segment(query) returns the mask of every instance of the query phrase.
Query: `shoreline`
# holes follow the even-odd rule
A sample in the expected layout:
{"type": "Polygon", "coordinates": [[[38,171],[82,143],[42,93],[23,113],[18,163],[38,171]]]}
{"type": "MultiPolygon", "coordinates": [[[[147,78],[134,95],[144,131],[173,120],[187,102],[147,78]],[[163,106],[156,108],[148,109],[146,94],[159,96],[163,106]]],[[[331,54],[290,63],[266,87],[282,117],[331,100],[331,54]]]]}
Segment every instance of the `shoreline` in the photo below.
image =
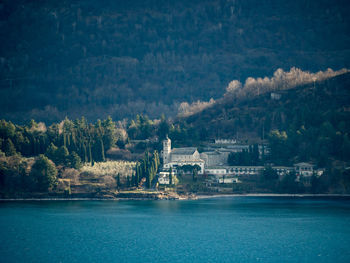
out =
{"type": "Polygon", "coordinates": [[[200,195],[196,196],[198,200],[199,199],[208,199],[226,197],[302,197],[350,197],[350,194],[285,194],[265,193],[248,193],[246,194],[232,194],[212,195],[200,195]]]}
{"type": "Polygon", "coordinates": [[[246,194],[238,194],[206,195],[197,195],[185,197],[183,196],[178,199],[169,199],[143,198],[128,197],[122,198],[80,198],[0,198],[0,202],[7,201],[121,201],[126,200],[124,201],[148,200],[152,200],[156,201],[161,200],[176,200],[180,201],[185,200],[192,200],[215,199],[219,198],[242,197],[295,197],[299,198],[316,197],[325,197],[323,198],[332,197],[350,197],[350,194],[285,194],[263,193],[248,193],[246,194]]]}

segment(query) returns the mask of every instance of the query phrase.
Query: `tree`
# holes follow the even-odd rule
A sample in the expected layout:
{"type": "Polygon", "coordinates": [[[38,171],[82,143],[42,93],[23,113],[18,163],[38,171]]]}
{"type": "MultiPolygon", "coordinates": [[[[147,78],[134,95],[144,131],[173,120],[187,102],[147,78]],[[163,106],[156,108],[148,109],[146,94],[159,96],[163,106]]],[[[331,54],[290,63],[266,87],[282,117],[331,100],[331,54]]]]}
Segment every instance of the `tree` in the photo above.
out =
{"type": "Polygon", "coordinates": [[[69,158],[69,152],[66,146],[60,146],[62,147],[58,148],[56,156],[57,156],[57,164],[67,165],[66,164],[68,163],[69,159],[68,156],[69,158]]]}
{"type": "Polygon", "coordinates": [[[169,185],[172,185],[173,183],[173,176],[172,167],[170,167],[169,176],[169,185]]]}
{"type": "Polygon", "coordinates": [[[117,188],[119,189],[121,185],[120,179],[120,175],[118,172],[116,180],[117,188]]]}
{"type": "Polygon", "coordinates": [[[265,167],[263,171],[263,175],[264,179],[268,181],[272,180],[276,180],[278,179],[278,175],[276,171],[270,166],[266,166],[268,167],[265,167]]]}
{"type": "Polygon", "coordinates": [[[192,176],[193,183],[194,182],[198,181],[197,180],[198,174],[198,170],[197,169],[193,169],[192,176]]]}
{"type": "Polygon", "coordinates": [[[158,127],[158,135],[160,140],[162,140],[166,138],[166,136],[169,132],[169,125],[166,119],[165,118],[164,114],[161,115],[161,120],[158,127]]]}
{"type": "Polygon", "coordinates": [[[6,155],[7,156],[11,156],[16,154],[16,149],[13,143],[9,137],[5,142],[4,145],[4,151],[6,155]]]}
{"type": "Polygon", "coordinates": [[[81,159],[77,153],[73,151],[70,155],[69,158],[70,162],[68,163],[70,163],[70,167],[77,169],[79,169],[83,166],[82,165],[81,159]]]}
{"type": "Polygon", "coordinates": [[[46,156],[55,163],[58,164],[58,149],[52,142],[47,149],[45,153],[46,156]]]}
{"type": "Polygon", "coordinates": [[[43,155],[39,155],[39,156],[33,165],[31,170],[30,175],[35,183],[36,189],[36,190],[41,191],[46,191],[50,188],[54,186],[57,180],[57,170],[54,163],[47,158],[47,157],[43,155]]]}

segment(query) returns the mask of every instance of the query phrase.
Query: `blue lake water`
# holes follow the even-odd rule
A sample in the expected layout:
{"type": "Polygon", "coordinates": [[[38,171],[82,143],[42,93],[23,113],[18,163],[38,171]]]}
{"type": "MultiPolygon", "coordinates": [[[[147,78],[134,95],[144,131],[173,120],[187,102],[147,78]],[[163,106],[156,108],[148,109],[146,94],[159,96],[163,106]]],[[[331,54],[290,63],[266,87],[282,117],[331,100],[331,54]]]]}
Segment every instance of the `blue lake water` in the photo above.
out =
{"type": "Polygon", "coordinates": [[[231,197],[214,199],[187,201],[52,201],[0,202],[0,262],[176,262],[350,262],[350,199],[338,198],[245,197],[231,197]]]}

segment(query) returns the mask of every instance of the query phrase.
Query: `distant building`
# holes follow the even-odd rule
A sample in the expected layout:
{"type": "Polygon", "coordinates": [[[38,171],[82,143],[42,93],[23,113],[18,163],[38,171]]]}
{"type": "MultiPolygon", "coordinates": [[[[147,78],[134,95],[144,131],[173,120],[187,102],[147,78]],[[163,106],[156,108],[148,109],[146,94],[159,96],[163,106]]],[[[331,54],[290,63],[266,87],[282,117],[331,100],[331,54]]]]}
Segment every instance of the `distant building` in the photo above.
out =
{"type": "Polygon", "coordinates": [[[229,153],[230,152],[225,152],[217,150],[214,151],[204,152],[200,154],[201,160],[202,158],[205,162],[205,167],[215,166],[222,165],[227,165],[227,161],[229,153]]]}
{"type": "MultiPolygon", "coordinates": [[[[245,151],[249,151],[250,149],[253,145],[245,144],[218,144],[214,143],[216,144],[209,144],[205,149],[200,155],[200,158],[204,160],[205,162],[205,167],[217,166],[221,166],[222,165],[227,166],[228,164],[228,157],[230,153],[237,153],[245,151]]],[[[269,148],[265,145],[258,145],[259,155],[260,157],[264,155],[268,155],[269,153],[269,148]]],[[[220,139],[220,142],[225,141],[230,141],[230,139],[220,139]]]]}
{"type": "Polygon", "coordinates": [[[271,94],[271,99],[274,100],[280,100],[282,96],[282,94],[273,92],[271,94]]]}
{"type": "Polygon", "coordinates": [[[235,139],[215,139],[215,144],[236,144],[237,142],[237,140],[235,139]]]}
{"type": "Polygon", "coordinates": [[[159,173],[158,176],[158,180],[159,184],[163,184],[168,185],[170,184],[170,172],[167,172],[163,171],[159,173]]]}
{"type": "Polygon", "coordinates": [[[163,142],[163,150],[161,151],[161,155],[163,159],[163,168],[168,169],[172,168],[175,173],[177,173],[177,169],[182,166],[189,165],[193,166],[197,165],[200,167],[199,174],[204,174],[204,167],[205,161],[201,159],[198,150],[194,147],[189,147],[177,148],[171,149],[171,140],[167,137],[163,142]]]}
{"type": "Polygon", "coordinates": [[[216,166],[212,167],[208,167],[205,169],[205,173],[217,176],[227,175],[238,176],[258,175],[265,168],[262,166],[216,166]]]}
{"type": "Polygon", "coordinates": [[[222,177],[218,179],[218,183],[223,184],[229,183],[227,184],[237,183],[239,182],[238,178],[228,177],[222,177]]]}
{"type": "MultiPolygon", "coordinates": [[[[259,175],[266,168],[263,166],[211,166],[213,167],[209,167],[205,168],[205,173],[208,174],[216,176],[224,176],[222,175],[231,176],[248,176],[259,175]]],[[[294,171],[294,168],[292,167],[276,166],[271,167],[276,171],[279,176],[283,176],[290,173],[290,172],[294,171]]]]}
{"type": "Polygon", "coordinates": [[[302,176],[306,177],[311,176],[314,174],[314,167],[316,167],[312,164],[304,162],[299,163],[295,164],[294,163],[294,168],[297,176],[302,176]]]}

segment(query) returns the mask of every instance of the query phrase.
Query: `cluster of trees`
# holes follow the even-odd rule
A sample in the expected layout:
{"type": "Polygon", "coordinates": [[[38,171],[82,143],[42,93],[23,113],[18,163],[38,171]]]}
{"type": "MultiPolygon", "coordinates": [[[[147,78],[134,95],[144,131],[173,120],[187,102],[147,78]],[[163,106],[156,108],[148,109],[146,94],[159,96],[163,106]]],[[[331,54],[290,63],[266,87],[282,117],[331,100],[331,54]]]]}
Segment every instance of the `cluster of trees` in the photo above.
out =
{"type": "MultiPolygon", "coordinates": [[[[264,155],[260,160],[259,148],[257,144],[253,144],[255,145],[250,145],[248,149],[240,152],[231,152],[228,157],[228,164],[234,166],[240,165],[241,166],[259,165],[265,161],[264,155]]],[[[264,153],[264,150],[261,151],[264,153]]]]}
{"type": "Polygon", "coordinates": [[[346,169],[342,171],[336,168],[327,168],[326,172],[319,176],[315,174],[310,177],[301,177],[297,179],[296,172],[292,171],[280,177],[274,169],[270,166],[266,166],[260,175],[260,179],[256,186],[262,189],[268,189],[269,191],[281,193],[312,193],[316,194],[323,193],[335,193],[339,194],[346,193],[350,193],[350,170],[346,169]]]}
{"type": "Polygon", "coordinates": [[[31,159],[22,158],[17,155],[13,155],[15,156],[5,157],[3,156],[0,161],[0,193],[10,193],[14,194],[30,192],[45,192],[49,189],[55,186],[57,182],[57,170],[55,164],[44,155],[39,155],[35,160],[31,159]]]}
{"type": "Polygon", "coordinates": [[[134,120],[131,120],[127,128],[127,132],[130,139],[143,140],[145,139],[156,138],[160,141],[166,138],[167,134],[175,142],[175,146],[180,145],[196,145],[201,141],[208,139],[205,129],[198,129],[181,121],[173,122],[167,120],[163,114],[159,120],[150,120],[147,115],[138,114],[134,120]]]}
{"type": "Polygon", "coordinates": [[[143,177],[144,178],[146,179],[145,183],[147,188],[151,188],[152,186],[153,180],[157,174],[160,163],[159,155],[157,151],[153,151],[153,155],[146,151],[143,159],[141,159],[138,163],[137,162],[135,175],[132,176],[131,183],[132,186],[138,186],[143,177]]]}
{"type": "MultiPolygon", "coordinates": [[[[282,93],[279,100],[272,100],[269,94],[239,99],[229,98],[217,102],[211,107],[198,114],[190,116],[178,122],[182,129],[196,128],[197,132],[210,138],[235,137],[241,139],[251,139],[268,141],[271,152],[268,161],[278,165],[289,165],[295,162],[306,161],[314,162],[322,167],[327,167],[332,161],[337,160],[348,162],[350,157],[350,115],[348,111],[350,96],[348,86],[350,82],[350,74],[348,73],[321,82],[313,83],[286,90],[282,93]],[[186,124],[181,126],[181,122],[186,124]]],[[[236,156],[234,163],[247,163],[249,158],[247,152],[236,156]]]]}
{"type": "Polygon", "coordinates": [[[332,165],[332,161],[336,160],[345,161],[349,161],[350,155],[350,140],[348,132],[346,130],[346,124],[343,122],[339,122],[337,126],[334,127],[331,122],[325,121],[319,128],[313,127],[307,127],[303,126],[297,130],[291,129],[286,131],[272,130],[270,133],[268,138],[271,151],[270,160],[277,164],[282,164],[286,165],[296,161],[314,161],[319,167],[328,167],[332,165]]]}
{"type": "Polygon", "coordinates": [[[105,157],[106,151],[115,145],[119,136],[115,124],[110,117],[102,121],[98,120],[95,124],[87,123],[86,119],[83,117],[74,121],[67,118],[60,123],[55,123],[46,128],[45,124],[32,121],[27,125],[16,125],[1,119],[0,126],[0,148],[8,157],[19,153],[24,156],[36,156],[43,153],[58,165],[63,165],[76,168],[80,168],[81,162],[105,161],[105,157]]]}

